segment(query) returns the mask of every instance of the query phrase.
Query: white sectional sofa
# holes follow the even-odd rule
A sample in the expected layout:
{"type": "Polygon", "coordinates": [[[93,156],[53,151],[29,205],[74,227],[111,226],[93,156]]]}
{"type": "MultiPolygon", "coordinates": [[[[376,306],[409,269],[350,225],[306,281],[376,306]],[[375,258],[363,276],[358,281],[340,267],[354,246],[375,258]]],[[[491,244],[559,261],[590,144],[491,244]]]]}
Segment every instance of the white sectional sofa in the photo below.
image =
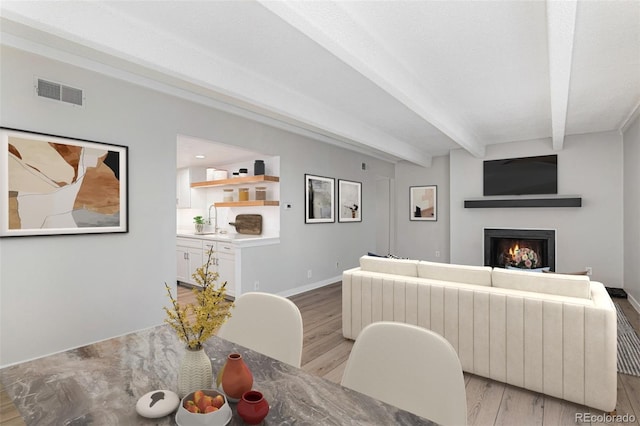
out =
{"type": "Polygon", "coordinates": [[[365,325],[377,321],[396,321],[419,325],[443,335],[456,349],[464,371],[608,412],[615,410],[617,398],[617,328],[615,307],[602,283],[590,281],[589,277],[529,272],[497,268],[454,265],[422,261],[362,256],[359,267],[343,272],[342,293],[343,335],[354,340],[365,325]]]}

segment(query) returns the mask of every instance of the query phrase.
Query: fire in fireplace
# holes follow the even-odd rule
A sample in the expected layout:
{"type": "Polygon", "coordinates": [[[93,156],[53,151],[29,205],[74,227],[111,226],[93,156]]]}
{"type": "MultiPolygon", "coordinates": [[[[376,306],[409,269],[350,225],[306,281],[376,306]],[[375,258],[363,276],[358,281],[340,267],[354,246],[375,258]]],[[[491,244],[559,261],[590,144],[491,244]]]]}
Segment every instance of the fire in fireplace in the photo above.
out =
{"type": "Polygon", "coordinates": [[[524,269],[532,269],[547,268],[551,271],[555,271],[555,231],[539,229],[484,229],[484,255],[485,265],[495,267],[512,267],[524,269]]]}

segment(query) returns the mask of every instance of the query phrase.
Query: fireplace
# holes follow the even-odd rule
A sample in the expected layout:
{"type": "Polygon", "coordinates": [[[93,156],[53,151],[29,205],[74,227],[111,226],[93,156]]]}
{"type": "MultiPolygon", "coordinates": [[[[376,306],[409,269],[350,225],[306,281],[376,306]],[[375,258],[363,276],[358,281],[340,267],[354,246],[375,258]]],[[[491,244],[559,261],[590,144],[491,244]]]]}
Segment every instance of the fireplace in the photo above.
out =
{"type": "Polygon", "coordinates": [[[550,268],[548,269],[555,272],[555,230],[539,229],[494,229],[484,228],[484,266],[501,267],[513,267],[527,269],[550,268]]]}

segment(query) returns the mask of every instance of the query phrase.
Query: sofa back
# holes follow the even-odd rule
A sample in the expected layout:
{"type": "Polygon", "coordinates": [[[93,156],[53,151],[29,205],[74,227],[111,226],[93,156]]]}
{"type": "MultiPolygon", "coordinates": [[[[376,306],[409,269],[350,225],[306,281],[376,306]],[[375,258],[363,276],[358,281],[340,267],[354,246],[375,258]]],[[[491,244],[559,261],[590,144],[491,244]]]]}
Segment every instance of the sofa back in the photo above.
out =
{"type": "Polygon", "coordinates": [[[423,261],[419,261],[417,266],[418,272],[418,277],[443,281],[454,282],[486,286],[492,286],[492,268],[483,266],[473,266],[449,264],[423,261]]]}
{"type": "Polygon", "coordinates": [[[486,266],[470,266],[404,259],[395,259],[371,256],[361,256],[360,261],[360,270],[368,272],[381,273],[449,282],[485,286],[491,286],[499,288],[587,299],[591,299],[590,281],[588,276],[557,274],[547,274],[516,269],[493,268],[486,266]]]}
{"type": "Polygon", "coordinates": [[[362,256],[360,259],[360,267],[362,271],[375,272],[414,277],[418,276],[417,270],[418,260],[400,259],[395,259],[371,256],[362,256]]]}
{"type": "Polygon", "coordinates": [[[494,268],[492,272],[492,286],[500,288],[533,292],[587,299],[591,299],[590,288],[590,280],[588,276],[581,276],[558,274],[546,274],[542,273],[508,269],[494,268]]]}

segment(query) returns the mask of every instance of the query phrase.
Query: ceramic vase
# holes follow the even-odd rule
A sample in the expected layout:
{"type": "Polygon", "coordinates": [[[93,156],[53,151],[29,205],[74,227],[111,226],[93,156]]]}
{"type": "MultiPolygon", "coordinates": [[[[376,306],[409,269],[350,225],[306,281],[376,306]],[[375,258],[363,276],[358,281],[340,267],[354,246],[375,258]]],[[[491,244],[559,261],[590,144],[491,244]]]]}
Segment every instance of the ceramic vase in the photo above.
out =
{"type": "Polygon", "coordinates": [[[239,353],[232,353],[227,358],[221,378],[221,387],[227,398],[234,402],[238,402],[244,393],[252,389],[253,381],[253,377],[251,372],[245,363],[242,357],[239,353]]]}
{"type": "Polygon", "coordinates": [[[241,399],[238,403],[237,408],[238,413],[244,422],[250,425],[258,425],[266,417],[269,411],[269,407],[268,402],[264,398],[262,393],[254,390],[244,392],[241,399]]]}
{"type": "Polygon", "coordinates": [[[195,227],[197,233],[202,233],[204,228],[204,224],[197,223],[196,222],[195,227]]]}
{"type": "Polygon", "coordinates": [[[182,398],[191,392],[198,390],[211,388],[213,379],[211,361],[202,348],[194,350],[187,348],[178,373],[178,393],[180,398],[182,398]]]}
{"type": "Polygon", "coordinates": [[[254,165],[254,174],[255,176],[264,175],[265,173],[265,165],[263,160],[255,160],[254,165]]]}

